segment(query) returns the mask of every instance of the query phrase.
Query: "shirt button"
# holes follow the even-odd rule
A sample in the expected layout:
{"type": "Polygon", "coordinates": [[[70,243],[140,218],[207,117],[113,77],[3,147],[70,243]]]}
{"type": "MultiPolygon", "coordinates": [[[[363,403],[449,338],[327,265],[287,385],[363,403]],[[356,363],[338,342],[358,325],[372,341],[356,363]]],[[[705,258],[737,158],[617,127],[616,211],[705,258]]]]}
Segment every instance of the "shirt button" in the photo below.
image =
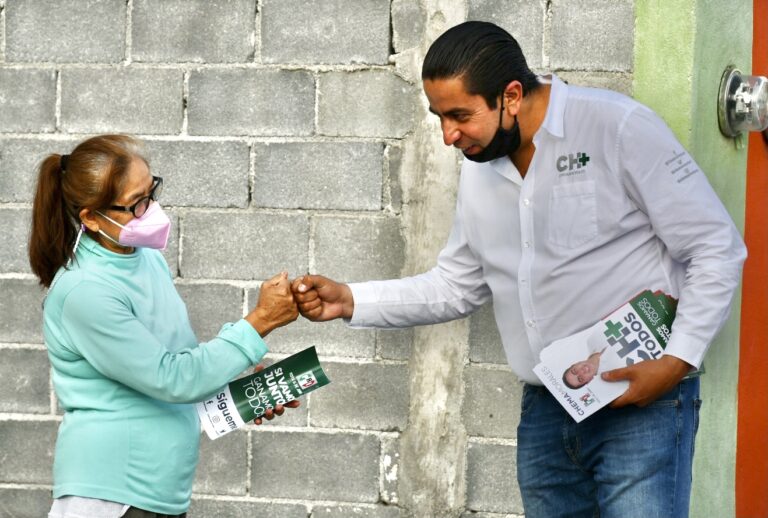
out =
{"type": "Polygon", "coordinates": [[[527,326],[531,328],[534,328],[536,324],[535,325],[535,321],[531,320],[528,320],[526,323],[527,326]]]}
{"type": "Polygon", "coordinates": [[[530,200],[528,198],[524,198],[526,199],[523,199],[523,203],[525,206],[529,206],[530,204],[530,200]]]}
{"type": "Polygon", "coordinates": [[[530,243],[527,241],[523,243],[523,244],[525,248],[529,248],[530,247],[530,243]]]}

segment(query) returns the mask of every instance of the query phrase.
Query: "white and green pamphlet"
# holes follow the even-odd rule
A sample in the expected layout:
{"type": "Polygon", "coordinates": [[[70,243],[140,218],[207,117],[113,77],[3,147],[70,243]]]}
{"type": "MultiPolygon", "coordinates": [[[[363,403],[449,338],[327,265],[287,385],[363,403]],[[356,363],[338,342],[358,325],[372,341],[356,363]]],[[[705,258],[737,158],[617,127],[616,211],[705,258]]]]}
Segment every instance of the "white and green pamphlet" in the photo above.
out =
{"type": "Polygon", "coordinates": [[[264,415],[268,409],[272,409],[279,404],[283,405],[323,386],[330,382],[319,362],[315,347],[311,347],[275,363],[259,372],[234,380],[205,400],[196,404],[197,411],[204,430],[212,440],[244,426],[249,422],[264,415]]]}
{"type": "Polygon", "coordinates": [[[670,337],[677,301],[664,293],[645,290],[594,325],[573,335],[555,341],[541,351],[539,364],[534,367],[534,371],[544,385],[573,418],[576,422],[580,422],[621,395],[630,386],[628,381],[610,382],[602,380],[600,373],[644,361],[661,357],[670,337]]]}

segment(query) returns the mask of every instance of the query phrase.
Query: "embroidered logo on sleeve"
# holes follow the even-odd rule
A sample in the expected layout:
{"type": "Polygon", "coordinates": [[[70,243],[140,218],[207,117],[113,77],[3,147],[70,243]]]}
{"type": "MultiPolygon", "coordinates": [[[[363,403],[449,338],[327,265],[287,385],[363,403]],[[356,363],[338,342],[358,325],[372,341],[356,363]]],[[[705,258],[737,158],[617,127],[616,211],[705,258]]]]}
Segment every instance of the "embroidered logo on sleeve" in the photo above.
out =
{"type": "Polygon", "coordinates": [[[695,173],[699,171],[692,159],[684,150],[673,154],[674,155],[669,160],[665,161],[665,164],[668,168],[670,174],[677,178],[677,182],[680,183],[695,173]]]}

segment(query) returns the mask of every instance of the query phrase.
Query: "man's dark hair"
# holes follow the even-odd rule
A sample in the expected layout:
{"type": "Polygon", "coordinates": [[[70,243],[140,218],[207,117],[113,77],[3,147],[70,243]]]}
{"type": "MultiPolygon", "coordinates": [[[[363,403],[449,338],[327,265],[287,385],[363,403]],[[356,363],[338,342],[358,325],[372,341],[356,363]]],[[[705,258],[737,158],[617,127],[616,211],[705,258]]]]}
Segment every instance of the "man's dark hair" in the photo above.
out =
{"type": "Polygon", "coordinates": [[[450,79],[456,77],[461,77],[469,95],[482,95],[491,109],[496,107],[497,99],[510,81],[517,80],[522,84],[524,96],[541,86],[535,75],[529,69],[519,44],[508,32],[492,23],[477,21],[468,21],[453,27],[444,33],[432,44],[427,53],[422,68],[422,80],[450,79]]]}

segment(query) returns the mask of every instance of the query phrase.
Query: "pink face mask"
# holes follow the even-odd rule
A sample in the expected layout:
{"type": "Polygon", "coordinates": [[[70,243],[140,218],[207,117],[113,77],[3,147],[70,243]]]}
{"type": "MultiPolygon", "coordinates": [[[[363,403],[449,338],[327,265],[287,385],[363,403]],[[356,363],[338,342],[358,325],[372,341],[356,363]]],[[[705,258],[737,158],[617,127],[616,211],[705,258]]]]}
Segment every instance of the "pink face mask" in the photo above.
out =
{"type": "Polygon", "coordinates": [[[125,247],[142,247],[165,250],[167,246],[171,224],[170,219],[157,202],[152,202],[141,217],[132,219],[125,226],[99,212],[99,214],[122,229],[116,241],[100,229],[99,233],[111,241],[125,247]]]}

